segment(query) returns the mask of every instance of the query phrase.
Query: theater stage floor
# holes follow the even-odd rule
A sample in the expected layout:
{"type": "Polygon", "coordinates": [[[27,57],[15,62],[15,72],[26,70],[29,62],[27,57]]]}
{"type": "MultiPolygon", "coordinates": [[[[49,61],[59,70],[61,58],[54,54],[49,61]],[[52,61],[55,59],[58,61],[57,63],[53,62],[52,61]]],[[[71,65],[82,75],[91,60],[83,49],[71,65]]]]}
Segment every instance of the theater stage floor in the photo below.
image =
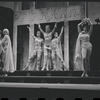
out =
{"type": "Polygon", "coordinates": [[[56,98],[61,98],[57,100],[77,100],[76,98],[83,98],[81,99],[77,99],[80,100],[97,100],[93,98],[100,98],[100,84],[59,84],[55,83],[57,84],[47,83],[7,83],[3,82],[1,83],[0,84],[0,98],[8,98],[8,100],[21,100],[20,98],[24,98],[22,100],[56,100],[58,99],[56,98]],[[43,99],[37,99],[39,98],[45,98],[43,99]],[[27,99],[24,99],[25,98],[27,99]],[[62,98],[64,99],[61,99],[62,98]]]}
{"type": "Polygon", "coordinates": [[[56,84],[52,83],[12,83],[8,82],[4,83],[6,82],[1,82],[0,85],[0,87],[14,88],[42,88],[46,89],[44,88],[51,89],[70,89],[74,90],[72,89],[79,90],[100,90],[100,84],[66,84],[54,83],[56,84]]]}

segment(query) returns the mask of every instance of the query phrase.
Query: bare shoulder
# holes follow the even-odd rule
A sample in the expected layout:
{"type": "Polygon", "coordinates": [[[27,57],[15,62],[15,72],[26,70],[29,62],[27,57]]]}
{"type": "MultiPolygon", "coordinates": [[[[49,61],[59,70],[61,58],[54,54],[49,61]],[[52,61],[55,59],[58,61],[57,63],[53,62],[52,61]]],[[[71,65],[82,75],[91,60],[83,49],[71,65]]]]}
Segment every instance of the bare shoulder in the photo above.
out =
{"type": "Polygon", "coordinates": [[[81,35],[83,34],[82,31],[78,34],[81,35]]]}
{"type": "Polygon", "coordinates": [[[9,38],[9,36],[7,35],[5,35],[4,38],[9,38]]]}
{"type": "Polygon", "coordinates": [[[9,37],[9,35],[4,35],[5,37],[9,37]]]}

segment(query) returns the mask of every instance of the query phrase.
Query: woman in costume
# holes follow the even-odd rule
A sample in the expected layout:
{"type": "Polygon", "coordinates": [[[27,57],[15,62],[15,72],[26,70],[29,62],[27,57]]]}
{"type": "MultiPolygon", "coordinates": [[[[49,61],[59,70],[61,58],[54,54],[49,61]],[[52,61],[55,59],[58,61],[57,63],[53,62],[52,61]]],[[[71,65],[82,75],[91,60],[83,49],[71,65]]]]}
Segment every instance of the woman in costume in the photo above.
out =
{"type": "Polygon", "coordinates": [[[57,26],[56,22],[54,28],[50,33],[50,25],[46,25],[45,28],[45,32],[42,30],[40,25],[39,23],[38,27],[42,33],[44,37],[45,41],[44,42],[44,62],[42,70],[46,70],[44,69],[48,70],[46,71],[50,70],[51,65],[50,67],[51,63],[51,60],[50,62],[51,56],[51,49],[50,45],[52,37],[53,34],[57,26]]]}
{"type": "Polygon", "coordinates": [[[54,33],[54,37],[51,42],[52,58],[53,66],[53,71],[57,71],[58,70],[62,71],[63,69],[63,64],[65,66],[62,53],[61,41],[61,37],[63,32],[63,26],[60,33],[60,35],[58,35],[58,32],[56,32],[54,33]]]}
{"type": "Polygon", "coordinates": [[[34,49],[33,53],[29,59],[28,64],[27,62],[27,66],[22,70],[26,70],[28,67],[28,70],[34,70],[39,71],[41,68],[40,69],[41,65],[41,58],[42,60],[41,56],[42,58],[43,48],[43,38],[42,40],[41,35],[40,30],[39,32],[38,30],[36,35],[38,36],[36,37],[32,34],[30,26],[29,28],[28,26],[29,32],[32,36],[34,40],[34,49]]]}
{"type": "Polygon", "coordinates": [[[76,44],[75,57],[75,69],[77,70],[81,68],[83,71],[83,72],[81,76],[82,77],[88,77],[87,71],[91,70],[90,69],[90,57],[92,50],[92,44],[90,42],[90,37],[93,29],[93,25],[89,18],[84,18],[82,22],[78,24],[78,33],[79,33],[76,44]]]}
{"type": "MultiPolygon", "coordinates": [[[[11,41],[9,34],[9,30],[8,29],[4,29],[3,32],[4,37],[3,38],[0,44],[1,45],[2,45],[4,50],[3,55],[3,60],[4,66],[3,71],[7,72],[11,72],[11,73],[15,71],[15,69],[13,59],[13,54],[12,50],[11,41]]],[[[7,74],[6,73],[6,75],[7,75],[7,74]]]]}

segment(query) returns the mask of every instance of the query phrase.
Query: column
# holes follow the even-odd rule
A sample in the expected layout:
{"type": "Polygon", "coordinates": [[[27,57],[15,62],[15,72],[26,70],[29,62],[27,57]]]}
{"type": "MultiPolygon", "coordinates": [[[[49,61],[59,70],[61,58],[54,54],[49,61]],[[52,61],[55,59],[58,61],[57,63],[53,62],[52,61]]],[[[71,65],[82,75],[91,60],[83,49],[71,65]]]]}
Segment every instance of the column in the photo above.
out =
{"type": "Polygon", "coordinates": [[[69,30],[68,21],[64,21],[65,28],[64,29],[64,58],[66,67],[65,70],[68,69],[69,71],[69,30]]]}
{"type": "Polygon", "coordinates": [[[14,66],[17,71],[17,66],[16,68],[17,62],[17,25],[14,25],[13,28],[13,54],[14,66]]]}

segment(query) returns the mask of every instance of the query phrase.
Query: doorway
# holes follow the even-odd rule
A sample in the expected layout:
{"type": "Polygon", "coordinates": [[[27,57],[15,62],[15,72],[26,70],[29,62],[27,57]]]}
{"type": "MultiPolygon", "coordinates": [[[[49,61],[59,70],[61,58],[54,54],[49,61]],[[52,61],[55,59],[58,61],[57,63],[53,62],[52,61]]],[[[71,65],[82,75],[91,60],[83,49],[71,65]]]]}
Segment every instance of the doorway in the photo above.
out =
{"type": "Polygon", "coordinates": [[[95,24],[94,26],[93,24],[93,30],[90,41],[91,41],[93,48],[92,47],[91,60],[90,58],[91,64],[90,62],[91,66],[91,70],[96,71],[96,70],[100,70],[100,44],[99,46],[100,40],[100,25],[99,24],[95,24]]]}
{"type": "Polygon", "coordinates": [[[3,7],[0,6],[0,30],[4,30],[2,29],[7,28],[9,31],[9,35],[10,35],[12,46],[13,44],[13,14],[14,14],[13,10],[9,8],[3,7]]]}
{"type": "Polygon", "coordinates": [[[18,31],[17,38],[17,70],[21,70],[26,66],[29,56],[29,31],[27,27],[28,26],[30,25],[19,25],[18,28],[17,33],[18,31]]]}
{"type": "Polygon", "coordinates": [[[69,70],[74,70],[74,54],[75,50],[76,42],[78,35],[77,25],[82,21],[78,20],[73,20],[75,21],[70,21],[68,22],[69,26],[69,70]]]}

